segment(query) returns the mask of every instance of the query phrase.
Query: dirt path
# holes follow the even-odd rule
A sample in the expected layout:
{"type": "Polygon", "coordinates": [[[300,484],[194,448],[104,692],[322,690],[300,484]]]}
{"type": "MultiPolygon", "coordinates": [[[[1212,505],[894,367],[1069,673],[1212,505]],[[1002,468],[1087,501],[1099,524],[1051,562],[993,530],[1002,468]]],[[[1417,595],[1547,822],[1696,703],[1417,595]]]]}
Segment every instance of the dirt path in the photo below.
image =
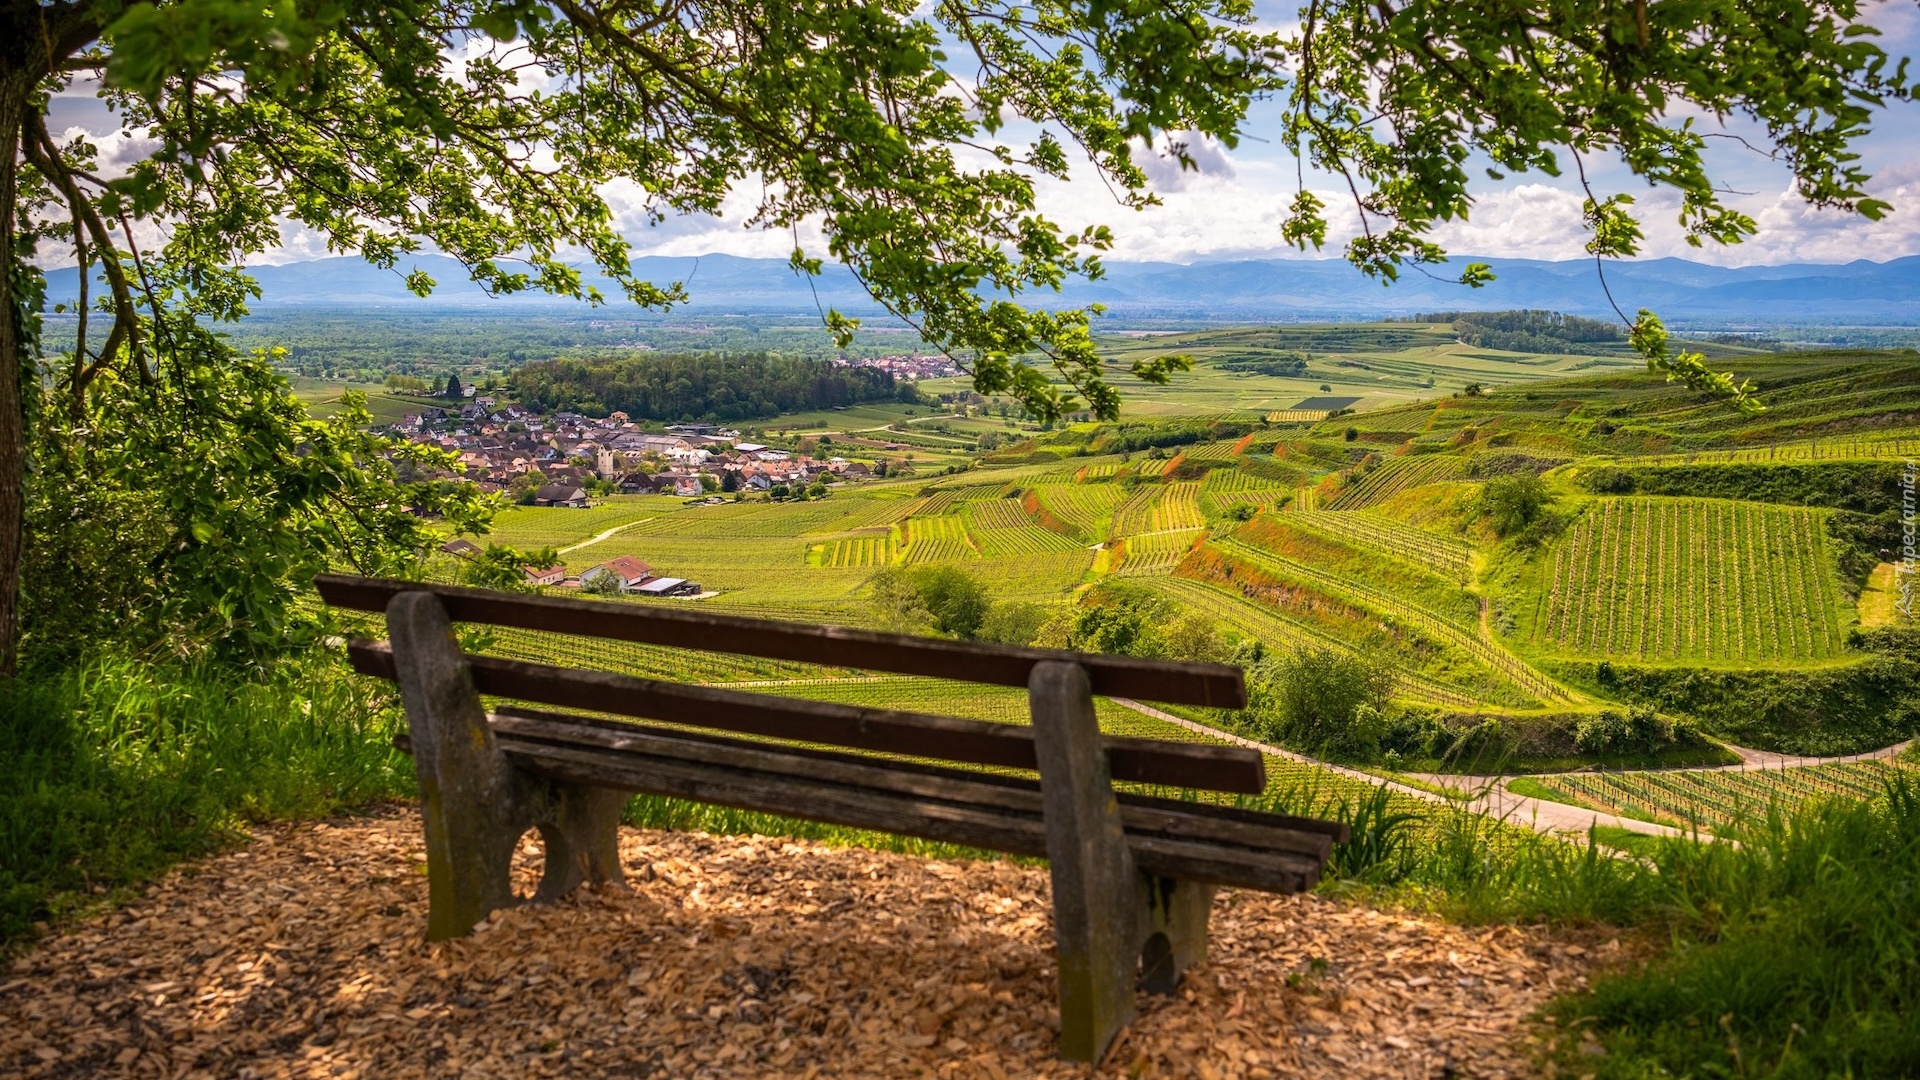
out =
{"type": "MultiPolygon", "coordinates": [[[[181,869],[120,911],[45,942],[0,974],[0,1076],[26,1078],[221,1077],[488,1077],[1087,1077],[1088,1070],[1056,1061],[1047,871],[1006,862],[952,862],[764,838],[622,830],[622,854],[633,888],[586,891],[561,904],[502,912],[474,937],[431,946],[423,940],[426,895],[420,822],[412,811],[392,807],[370,817],[260,831],[246,848],[181,869]]],[[[1469,929],[1328,900],[1224,891],[1214,907],[1212,955],[1172,998],[1148,998],[1099,1077],[1529,1077],[1526,1018],[1557,993],[1581,987],[1596,961],[1620,955],[1618,945],[1530,928],[1469,929]]],[[[537,853],[529,840],[519,858],[528,887],[537,853]]]]}
{"type": "Polygon", "coordinates": [[[1910,739],[1879,750],[1860,754],[1819,757],[1795,756],[1751,749],[1728,744],[1722,744],[1742,759],[1742,764],[1712,767],[1705,771],[1741,771],[1766,770],[1889,759],[1902,754],[1914,741],[1910,739]]]}
{"type": "Polygon", "coordinates": [[[1565,804],[1523,796],[1507,791],[1501,778],[1464,776],[1430,777],[1413,774],[1426,781],[1476,793],[1468,798],[1451,798],[1420,787],[1388,780],[1371,773],[1330,763],[1272,745],[1245,738],[1122,697],[1109,699],[1149,716],[1203,734],[1283,758],[1307,764],[1427,801],[1464,809],[1548,833],[1587,832],[1593,825],[1618,827],[1652,836],[1687,836],[1683,830],[1565,804]]]}
{"type": "Polygon", "coordinates": [[[607,529],[589,539],[576,544],[558,549],[558,553],[563,555],[601,542],[625,530],[655,519],[648,517],[607,529]]]}

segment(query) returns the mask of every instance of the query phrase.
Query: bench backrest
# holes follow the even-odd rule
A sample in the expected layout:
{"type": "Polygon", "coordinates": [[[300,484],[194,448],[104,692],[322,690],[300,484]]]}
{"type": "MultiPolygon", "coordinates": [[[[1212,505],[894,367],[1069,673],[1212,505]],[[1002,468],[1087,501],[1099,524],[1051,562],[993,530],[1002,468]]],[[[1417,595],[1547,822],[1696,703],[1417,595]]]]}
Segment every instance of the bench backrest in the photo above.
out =
{"type": "MultiPolygon", "coordinates": [[[[428,583],[322,575],[315,580],[322,598],[336,607],[380,613],[401,592],[432,592],[456,621],[1025,688],[1037,663],[1065,660],[1085,670],[1093,693],[1215,707],[1241,707],[1247,700],[1241,671],[1228,665],[1163,661],[956,641],[848,628],[783,622],[648,605],[508,593],[428,583]]],[[[472,655],[468,660],[476,690],[503,697],[764,736],[975,764],[1032,769],[1037,761],[1030,727],[828,703],[472,655]]],[[[1114,780],[1250,794],[1264,790],[1264,762],[1257,752],[1237,747],[1108,736],[1103,741],[1114,780]]],[[[357,641],[349,648],[357,670],[393,679],[394,659],[384,643],[357,641]]]]}
{"type": "Polygon", "coordinates": [[[1095,695],[1128,697],[1169,703],[1226,708],[1242,708],[1248,703],[1242,672],[1231,665],[1154,660],[940,639],[835,626],[795,623],[721,614],[705,610],[500,592],[447,585],[320,574],[315,583],[322,597],[333,606],[372,612],[383,612],[394,595],[411,590],[435,593],[454,622],[478,623],[740,655],[1026,688],[1035,664],[1052,660],[1070,660],[1086,670],[1095,695]]]}

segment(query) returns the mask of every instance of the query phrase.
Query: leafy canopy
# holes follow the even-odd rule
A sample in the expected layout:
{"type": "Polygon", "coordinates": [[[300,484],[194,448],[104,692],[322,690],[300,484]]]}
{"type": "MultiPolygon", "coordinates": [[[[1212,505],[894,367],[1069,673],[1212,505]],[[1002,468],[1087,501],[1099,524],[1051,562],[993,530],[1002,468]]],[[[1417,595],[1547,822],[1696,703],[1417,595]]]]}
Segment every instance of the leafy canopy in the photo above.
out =
{"type": "MultiPolygon", "coordinates": [[[[203,327],[243,315],[257,288],[237,267],[280,244],[289,222],[402,275],[421,294],[437,284],[406,260],[429,246],[454,257],[495,294],[534,290],[606,303],[579,266],[597,266],[627,302],[662,310],[686,299],[690,285],[637,278],[615,213],[635,206],[655,220],[749,204],[746,225],[792,234],[794,271],[817,275],[828,258],[847,264],[880,302],[965,363],[981,392],[1011,394],[1041,420],[1083,409],[1111,420],[1120,402],[1089,331],[1098,307],[1047,311],[1030,304],[1076,276],[1096,278],[1114,237],[1104,224],[1052,221],[1037,209],[1042,184],[1098,179],[1125,210],[1154,202],[1136,155],[1151,147],[1189,167],[1195,139],[1238,145],[1255,98],[1283,103],[1278,141],[1348,187],[1362,227],[1347,257],[1382,279],[1443,261],[1431,230],[1470,213],[1475,173],[1585,172],[1588,157],[1614,154],[1637,176],[1678,191],[1689,238],[1730,244],[1754,232],[1753,222],[1724,204],[1706,166],[1707,117],[1748,120],[1755,145],[1787,162],[1805,199],[1875,218],[1885,214],[1851,148],[1878,106],[1909,94],[1904,64],[1890,64],[1855,3],[1776,0],[1503,0],[1497,4],[1308,0],[1296,30],[1262,29],[1248,0],[801,0],[773,5],[721,0],[0,0],[0,459],[0,672],[12,667],[27,504],[59,514],[29,457],[75,470],[60,479],[88,492],[105,531],[151,522],[143,582],[164,583],[135,597],[162,621],[233,626],[240,640],[265,640],[288,613],[286,585],[318,564],[417,558],[425,537],[392,515],[439,507],[482,526],[486,511],[414,482],[404,457],[358,492],[344,470],[399,451],[312,427],[259,366],[203,327]],[[92,78],[147,154],[118,172],[85,137],[54,136],[46,121],[50,94],[92,78]],[[98,287],[71,349],[45,356],[39,340],[40,278],[31,263],[73,255],[98,287]],[[177,445],[218,443],[209,467],[167,480],[177,445]],[[115,519],[120,504],[159,509],[115,519]]],[[[1753,409],[1745,386],[1670,348],[1656,318],[1622,319],[1652,367],[1753,409]]],[[[1642,232],[1629,195],[1588,189],[1587,219],[1596,261],[1636,253],[1642,232]]],[[[1305,169],[1282,239],[1319,247],[1328,237],[1327,205],[1307,189],[1305,169]]],[[[1160,382],[1190,361],[1173,354],[1134,363],[1131,375],[1160,382]]],[[[821,318],[844,341],[858,322],[822,309],[821,318]]],[[[1466,266],[1461,282],[1485,283],[1486,267],[1466,266]]]]}
{"type": "MultiPolygon", "coordinates": [[[[1427,234],[1471,211],[1473,174],[1584,172],[1587,158],[1614,154],[1636,175],[1679,191],[1689,241],[1739,242],[1755,224],[1725,204],[1706,167],[1707,117],[1751,119],[1811,203],[1882,216],[1851,146],[1884,101],[1908,95],[1904,64],[1890,65],[1856,4],[1767,0],[1515,0],[1498,4],[1311,0],[1290,34],[1260,28],[1247,0],[1083,0],[745,4],[723,0],[403,0],[264,4],[257,0],[175,0],[165,3],[81,3],[98,31],[77,67],[104,70],[131,125],[153,125],[160,149],[100,195],[103,216],[158,217],[175,229],[165,256],[199,268],[229,264],[278,243],[277,220],[290,217],[396,271],[425,243],[458,257],[486,287],[602,299],[574,265],[584,257],[607,272],[631,302],[662,309],[687,297],[687,283],[637,280],[610,199],[653,216],[723,210],[731,194],[751,197],[750,225],[794,233],[793,268],[813,275],[828,257],[845,262],[887,307],[966,360],[981,392],[1009,391],[1044,419],[1079,405],[1110,419],[1119,405],[1088,332],[1096,310],[1033,311],[1020,301],[1077,275],[1096,276],[1113,236],[1101,224],[1052,222],[1036,210],[1036,186],[1089,166],[1125,208],[1154,202],[1135,157],[1154,143],[1188,166],[1193,139],[1238,143],[1252,98],[1273,95],[1286,105],[1278,139],[1350,189],[1362,232],[1346,248],[1355,265],[1387,279],[1445,258],[1427,234]],[[801,224],[819,223],[825,251],[798,244],[801,224]]],[[[1595,257],[1633,255],[1642,236],[1628,194],[1588,192],[1595,257]]],[[[1720,393],[1739,394],[1690,355],[1667,356],[1645,317],[1635,338],[1653,366],[1720,393]]],[[[1328,216],[1304,176],[1281,236],[1304,247],[1325,242],[1328,216]]],[[[1187,360],[1167,356],[1139,363],[1131,374],[1162,381],[1187,360]]],[[[837,334],[852,334],[858,321],[822,311],[837,334]]],[[[1490,280],[1477,264],[1457,275],[1468,285],[1490,280]]],[[[424,293],[436,283],[414,271],[408,283],[424,293]]]]}

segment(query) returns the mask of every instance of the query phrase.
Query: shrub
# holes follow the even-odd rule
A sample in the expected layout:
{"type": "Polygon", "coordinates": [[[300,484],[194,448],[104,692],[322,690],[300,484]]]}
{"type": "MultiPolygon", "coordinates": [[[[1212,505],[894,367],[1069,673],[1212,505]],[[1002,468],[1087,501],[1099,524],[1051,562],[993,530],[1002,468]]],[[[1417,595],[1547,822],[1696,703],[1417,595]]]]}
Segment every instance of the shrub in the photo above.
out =
{"type": "Polygon", "coordinates": [[[991,603],[982,585],[967,573],[953,566],[927,566],[904,569],[885,568],[869,580],[870,601],[884,624],[893,629],[905,631],[928,630],[960,638],[973,638],[979,633],[987,617],[991,603]]]}
{"type": "Polygon", "coordinates": [[[1054,613],[1048,605],[1028,602],[1001,602],[991,606],[982,621],[977,637],[981,640],[1020,646],[1032,645],[1054,613]]]}
{"type": "Polygon", "coordinates": [[[1480,515],[1488,520],[1496,534],[1504,538],[1517,534],[1540,518],[1553,498],[1542,481],[1536,476],[1525,474],[1510,474],[1492,479],[1485,485],[1480,502],[1480,515]]]}
{"type": "Polygon", "coordinates": [[[1354,758],[1372,758],[1380,752],[1380,741],[1389,728],[1383,717],[1397,678],[1388,664],[1356,654],[1325,647],[1306,647],[1265,660],[1251,673],[1246,721],[1264,734],[1310,751],[1354,758]]]}

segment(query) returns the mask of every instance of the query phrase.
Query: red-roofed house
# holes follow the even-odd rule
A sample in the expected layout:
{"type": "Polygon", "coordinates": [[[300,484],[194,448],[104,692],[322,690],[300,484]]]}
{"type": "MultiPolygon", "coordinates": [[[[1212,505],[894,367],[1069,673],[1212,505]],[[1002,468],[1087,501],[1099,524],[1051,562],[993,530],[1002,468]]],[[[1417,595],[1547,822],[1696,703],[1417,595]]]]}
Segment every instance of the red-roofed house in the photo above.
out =
{"type": "Polygon", "coordinates": [[[632,556],[621,556],[591,568],[581,574],[580,579],[583,587],[588,586],[590,581],[610,574],[618,583],[622,592],[630,591],[652,578],[651,569],[648,564],[632,556]]]}
{"type": "Polygon", "coordinates": [[[542,569],[523,568],[523,573],[529,583],[538,586],[547,586],[558,585],[566,579],[567,571],[564,565],[557,565],[542,569]]]}

